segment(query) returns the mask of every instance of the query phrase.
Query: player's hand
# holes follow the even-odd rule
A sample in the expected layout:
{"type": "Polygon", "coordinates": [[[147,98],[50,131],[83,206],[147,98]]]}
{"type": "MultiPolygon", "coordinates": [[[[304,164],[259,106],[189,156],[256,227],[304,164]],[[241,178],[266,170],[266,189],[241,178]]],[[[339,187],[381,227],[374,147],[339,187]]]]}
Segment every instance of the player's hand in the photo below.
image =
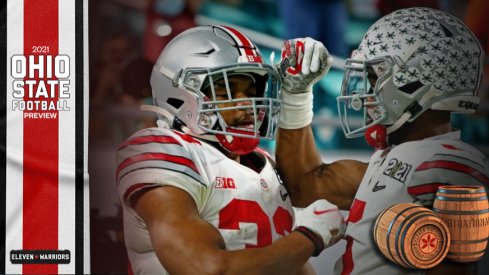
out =
{"type": "Polygon", "coordinates": [[[299,209],[296,210],[296,227],[305,227],[321,237],[324,244],[324,248],[329,247],[341,239],[344,234],[346,227],[343,217],[339,212],[338,207],[324,199],[316,201],[305,208],[299,209]]]}
{"type": "Polygon", "coordinates": [[[285,41],[282,49],[281,60],[276,66],[280,76],[282,91],[293,93],[304,93],[312,91],[312,86],[322,78],[329,70],[333,62],[333,58],[328,52],[326,48],[322,43],[311,38],[307,37],[308,38],[299,38],[285,41]]]}

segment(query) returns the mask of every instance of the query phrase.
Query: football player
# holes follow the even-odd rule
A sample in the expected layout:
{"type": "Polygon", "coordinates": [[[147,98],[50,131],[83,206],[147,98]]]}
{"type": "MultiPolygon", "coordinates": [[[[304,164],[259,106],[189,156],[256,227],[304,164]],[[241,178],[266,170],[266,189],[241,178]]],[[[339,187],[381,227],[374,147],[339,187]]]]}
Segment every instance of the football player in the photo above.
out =
{"type": "MultiPolygon", "coordinates": [[[[480,185],[489,186],[489,170],[484,161],[484,156],[476,149],[460,140],[460,132],[451,128],[450,117],[452,112],[472,113],[478,107],[478,87],[481,79],[484,53],[478,41],[467,27],[455,17],[437,10],[426,8],[410,8],[396,11],[380,19],[368,29],[358,48],[346,62],[341,94],[337,99],[340,119],[346,137],[365,137],[367,142],[377,149],[368,164],[352,160],[340,160],[329,164],[323,163],[316,147],[310,125],[312,118],[312,85],[327,72],[331,64],[331,58],[321,43],[308,38],[289,41],[285,45],[279,69],[283,78],[282,92],[283,104],[278,131],[276,157],[277,165],[295,206],[304,206],[317,199],[324,198],[346,210],[350,210],[345,237],[347,243],[345,253],[335,266],[335,274],[401,274],[420,273],[420,271],[405,269],[389,261],[376,249],[372,235],[375,219],[382,210],[396,203],[414,202],[431,207],[438,185],[480,185]]],[[[476,263],[450,265],[445,261],[427,273],[464,274],[475,271],[476,263]]]]}
{"type": "Polygon", "coordinates": [[[260,138],[274,138],[280,107],[278,96],[278,78],[273,66],[267,65],[255,44],[239,31],[225,26],[204,26],[190,29],[175,37],[165,48],[154,66],[151,78],[154,106],[144,107],[159,114],[158,127],[141,130],[130,137],[120,146],[117,156],[117,188],[123,206],[125,242],[133,274],[311,274],[313,268],[306,263],[310,256],[319,254],[323,249],[339,240],[343,232],[343,219],[336,206],[325,200],[319,200],[294,214],[288,194],[282,183],[269,156],[257,148],[260,138]]]}

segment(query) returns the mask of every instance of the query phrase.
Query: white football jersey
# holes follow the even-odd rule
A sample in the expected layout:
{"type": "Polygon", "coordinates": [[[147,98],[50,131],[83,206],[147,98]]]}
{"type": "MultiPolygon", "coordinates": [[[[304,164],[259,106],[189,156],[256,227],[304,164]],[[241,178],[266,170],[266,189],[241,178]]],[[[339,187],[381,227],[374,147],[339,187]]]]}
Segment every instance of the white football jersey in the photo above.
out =
{"type": "Polygon", "coordinates": [[[335,268],[335,274],[376,274],[421,274],[422,270],[406,269],[390,261],[378,250],[373,238],[373,227],[376,219],[382,210],[394,204],[412,202],[428,206],[432,206],[437,188],[442,185],[482,185],[489,186],[489,170],[484,161],[484,156],[476,149],[460,140],[460,131],[446,134],[423,140],[404,143],[389,149],[376,151],[371,158],[365,175],[358,189],[347,220],[347,229],[345,235],[347,242],[346,250],[342,258],[337,261],[335,268]]]}
{"type": "MultiPolygon", "coordinates": [[[[265,246],[291,232],[294,218],[291,203],[286,191],[269,159],[262,153],[255,152],[256,156],[264,166],[251,169],[258,161],[251,161],[248,167],[231,160],[214,147],[190,136],[170,129],[158,128],[151,128],[137,132],[119,147],[117,158],[117,187],[123,207],[125,241],[133,274],[167,274],[153,250],[146,225],[129,204],[132,195],[143,189],[158,186],[174,186],[187,192],[195,201],[201,218],[217,228],[225,241],[226,249],[231,250],[265,246]]],[[[247,158],[242,158],[242,162],[247,158]]]]}

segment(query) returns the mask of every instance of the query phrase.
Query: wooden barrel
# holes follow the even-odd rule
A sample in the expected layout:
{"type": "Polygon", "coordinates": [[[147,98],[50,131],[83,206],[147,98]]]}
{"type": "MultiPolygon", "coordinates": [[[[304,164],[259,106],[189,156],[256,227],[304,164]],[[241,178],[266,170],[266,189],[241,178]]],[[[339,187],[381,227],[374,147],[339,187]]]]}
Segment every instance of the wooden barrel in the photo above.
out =
{"type": "Polygon", "coordinates": [[[452,238],[450,249],[446,258],[459,262],[470,262],[479,260],[482,257],[487,246],[487,239],[489,235],[489,205],[486,193],[484,187],[470,186],[440,186],[436,194],[433,209],[442,220],[444,220],[448,227],[452,238]]]}
{"type": "Polygon", "coordinates": [[[407,268],[426,269],[434,267],[443,260],[447,253],[450,245],[450,235],[447,227],[441,219],[435,215],[433,211],[419,205],[411,203],[400,203],[387,208],[379,214],[374,225],[373,233],[375,242],[382,253],[389,259],[395,263],[407,268]]]}

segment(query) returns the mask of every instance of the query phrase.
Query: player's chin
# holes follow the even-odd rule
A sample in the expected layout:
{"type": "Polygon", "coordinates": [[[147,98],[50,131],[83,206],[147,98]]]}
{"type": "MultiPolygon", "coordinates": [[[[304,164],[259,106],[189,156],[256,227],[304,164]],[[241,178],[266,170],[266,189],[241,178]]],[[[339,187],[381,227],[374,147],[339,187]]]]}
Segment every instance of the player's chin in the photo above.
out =
{"type": "Polygon", "coordinates": [[[250,129],[254,129],[254,123],[252,122],[250,123],[241,123],[236,126],[238,128],[250,129]]]}

